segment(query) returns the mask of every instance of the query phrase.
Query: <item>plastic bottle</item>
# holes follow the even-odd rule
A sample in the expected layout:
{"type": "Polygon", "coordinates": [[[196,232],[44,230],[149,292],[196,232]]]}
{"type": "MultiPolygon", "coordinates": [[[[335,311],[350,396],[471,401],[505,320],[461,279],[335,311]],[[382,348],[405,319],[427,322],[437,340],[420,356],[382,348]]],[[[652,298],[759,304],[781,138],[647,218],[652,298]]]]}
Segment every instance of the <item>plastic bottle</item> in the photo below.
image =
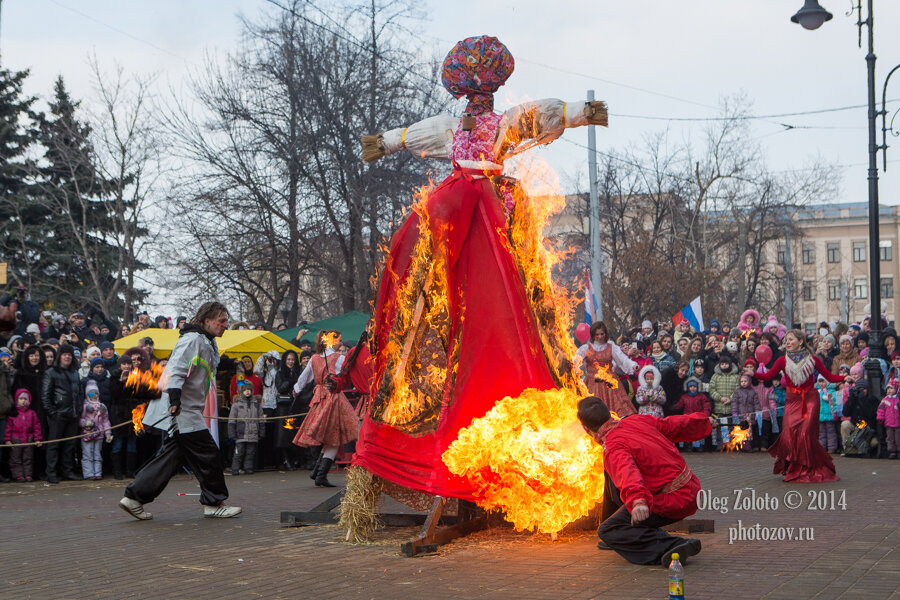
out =
{"type": "Polygon", "coordinates": [[[684,600],[684,569],[680,562],[678,553],[674,553],[668,570],[669,592],[669,600],[684,600]]]}

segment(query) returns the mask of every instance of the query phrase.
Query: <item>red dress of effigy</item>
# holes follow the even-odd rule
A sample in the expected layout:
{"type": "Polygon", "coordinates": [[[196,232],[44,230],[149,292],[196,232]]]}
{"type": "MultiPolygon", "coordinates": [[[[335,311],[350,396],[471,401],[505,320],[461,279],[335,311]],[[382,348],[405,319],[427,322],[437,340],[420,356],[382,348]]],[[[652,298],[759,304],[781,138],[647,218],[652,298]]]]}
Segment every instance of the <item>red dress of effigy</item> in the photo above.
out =
{"type": "Polygon", "coordinates": [[[783,474],[785,482],[808,483],[839,481],[832,458],[818,441],[820,402],[815,386],[816,374],[820,374],[830,382],[839,383],[844,381],[844,376],[832,375],[819,358],[806,352],[794,353],[794,359],[786,355],[778,358],[771,369],[764,373],[758,372],[754,375],[760,380],[772,380],[783,372],[787,380],[784,417],[781,434],[768,451],[776,460],[772,473],[783,474]]]}

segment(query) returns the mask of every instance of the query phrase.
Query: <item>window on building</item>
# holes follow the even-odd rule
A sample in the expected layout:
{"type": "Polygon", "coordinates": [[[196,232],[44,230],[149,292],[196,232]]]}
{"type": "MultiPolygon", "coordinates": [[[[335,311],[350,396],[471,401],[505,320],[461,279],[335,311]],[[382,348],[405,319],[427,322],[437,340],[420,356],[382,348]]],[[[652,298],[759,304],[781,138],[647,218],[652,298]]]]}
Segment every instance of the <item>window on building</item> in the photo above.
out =
{"type": "Polygon", "coordinates": [[[815,261],[815,251],[814,244],[808,243],[803,245],[802,252],[802,256],[803,264],[813,264],[815,261]]]}
{"type": "Polygon", "coordinates": [[[857,299],[865,299],[868,297],[867,282],[866,278],[854,278],[854,297],[857,299]]]}
{"type": "Polygon", "coordinates": [[[866,241],[853,241],[853,262],[866,262],[866,241]]]}
{"type": "Polygon", "coordinates": [[[881,278],[881,283],[880,288],[881,292],[881,298],[893,298],[893,280],[890,276],[886,278],[881,278]]]}
{"type": "Polygon", "coordinates": [[[827,263],[840,263],[840,242],[827,242],[827,263]]]}
{"type": "Polygon", "coordinates": [[[802,293],[803,299],[807,301],[811,301],[815,300],[815,286],[813,281],[803,281],[802,286],[802,293]]]}
{"type": "Polygon", "coordinates": [[[880,261],[892,261],[892,240],[884,240],[879,242],[880,261]]]}
{"type": "Polygon", "coordinates": [[[841,300],[841,284],[840,280],[829,280],[827,286],[828,284],[828,300],[841,300]]]}
{"type": "Polygon", "coordinates": [[[779,244],[777,248],[777,256],[776,261],[778,265],[785,265],[785,250],[786,248],[784,244],[779,244]]]}
{"type": "Polygon", "coordinates": [[[815,334],[816,330],[816,323],[814,322],[805,322],[804,325],[804,330],[807,335],[810,335],[815,334]]]}

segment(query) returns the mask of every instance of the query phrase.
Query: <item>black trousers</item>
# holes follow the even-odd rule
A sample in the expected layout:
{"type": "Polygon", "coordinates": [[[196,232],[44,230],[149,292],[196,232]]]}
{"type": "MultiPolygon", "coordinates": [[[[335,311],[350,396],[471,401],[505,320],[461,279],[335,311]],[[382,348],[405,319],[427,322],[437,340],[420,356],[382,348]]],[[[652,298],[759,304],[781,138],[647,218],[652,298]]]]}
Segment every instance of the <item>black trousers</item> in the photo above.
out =
{"type": "Polygon", "coordinates": [[[246,471],[251,472],[255,470],[255,462],[257,451],[257,442],[236,442],[231,466],[232,472],[236,472],[243,468],[246,471]]]}
{"type": "Polygon", "coordinates": [[[665,553],[685,539],[671,535],[660,528],[680,520],[661,516],[651,512],[650,517],[637,525],[632,525],[630,512],[622,503],[617,490],[608,474],[605,474],[606,482],[604,496],[603,519],[598,530],[599,538],[621,556],[630,562],[637,564],[658,564],[665,553]],[[610,511],[608,504],[619,507],[607,517],[610,511]]]}
{"type": "Polygon", "coordinates": [[[160,450],[136,475],[135,480],[126,487],[125,496],[144,504],[150,503],[162,493],[171,478],[177,473],[183,458],[191,468],[201,487],[200,503],[204,505],[216,506],[222,503],[228,496],[221,454],[209,431],[205,430],[183,434],[177,432],[171,437],[166,437],[160,450]]]}
{"type": "MultiPolygon", "coordinates": [[[[58,475],[58,467],[64,477],[72,477],[75,473],[75,458],[76,446],[80,440],[75,439],[64,442],[47,444],[46,463],[46,470],[48,475],[58,475]]],[[[51,417],[48,422],[48,441],[73,436],[79,434],[79,421],[75,418],[55,418],[51,417]]]]}

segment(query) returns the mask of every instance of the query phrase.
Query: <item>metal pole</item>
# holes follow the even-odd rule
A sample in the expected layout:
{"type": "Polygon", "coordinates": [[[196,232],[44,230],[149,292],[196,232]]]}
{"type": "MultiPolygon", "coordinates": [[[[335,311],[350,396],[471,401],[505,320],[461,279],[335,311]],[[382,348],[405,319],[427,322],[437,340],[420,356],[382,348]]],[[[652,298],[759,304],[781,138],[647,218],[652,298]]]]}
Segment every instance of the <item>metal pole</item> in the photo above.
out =
{"type": "MultiPolygon", "coordinates": [[[[590,205],[589,209],[590,225],[591,271],[591,281],[597,303],[597,308],[593,317],[595,321],[603,320],[602,268],[602,255],[600,233],[599,205],[597,175],[596,142],[595,126],[588,125],[588,144],[589,150],[588,165],[590,188],[590,205]]],[[[595,99],[594,90],[588,90],[587,95],[588,102],[595,99]]]]}
{"type": "Polygon", "coordinates": [[[791,226],[789,221],[785,226],[785,254],[784,258],[785,278],[785,298],[786,326],[789,330],[793,328],[792,280],[791,273],[791,226]]]}
{"type": "MultiPolygon", "coordinates": [[[[873,0],[868,0],[868,15],[866,23],[868,27],[868,51],[866,56],[867,68],[868,100],[869,165],[868,172],[869,214],[869,253],[871,301],[869,344],[869,359],[884,358],[881,343],[881,304],[879,238],[880,234],[879,219],[877,158],[875,86],[875,68],[873,0]]],[[[866,365],[867,377],[870,383],[870,391],[879,398],[882,396],[882,376],[879,363],[875,360],[867,360],[866,365]]]]}

